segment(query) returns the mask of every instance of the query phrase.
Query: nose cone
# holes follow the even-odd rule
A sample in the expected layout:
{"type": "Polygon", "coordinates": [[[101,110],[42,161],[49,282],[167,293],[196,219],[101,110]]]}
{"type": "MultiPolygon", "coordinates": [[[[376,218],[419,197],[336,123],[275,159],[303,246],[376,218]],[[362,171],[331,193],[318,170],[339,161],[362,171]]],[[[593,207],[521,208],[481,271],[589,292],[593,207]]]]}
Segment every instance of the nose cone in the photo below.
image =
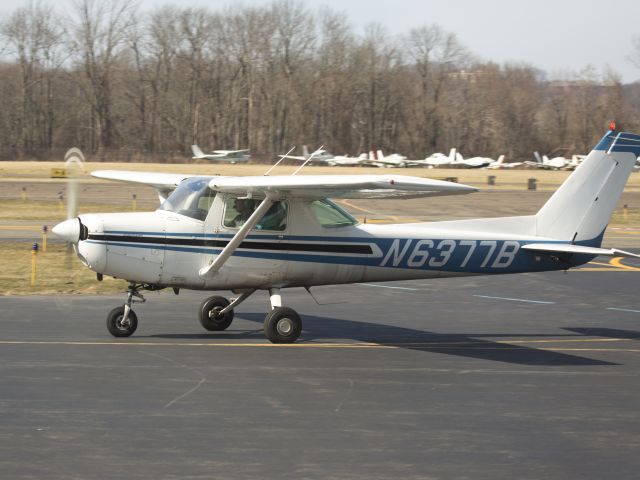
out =
{"type": "Polygon", "coordinates": [[[79,218],[74,218],[62,222],[56,225],[52,228],[52,232],[61,239],[71,243],[77,244],[80,239],[81,225],[79,218]]]}

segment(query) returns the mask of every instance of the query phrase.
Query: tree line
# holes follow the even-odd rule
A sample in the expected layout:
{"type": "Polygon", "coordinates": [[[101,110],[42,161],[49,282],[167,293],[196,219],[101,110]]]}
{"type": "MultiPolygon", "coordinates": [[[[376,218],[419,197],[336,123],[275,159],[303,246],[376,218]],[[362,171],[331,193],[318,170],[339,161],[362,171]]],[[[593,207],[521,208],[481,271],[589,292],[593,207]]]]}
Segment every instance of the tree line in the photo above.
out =
{"type": "Polygon", "coordinates": [[[296,0],[278,0],[261,7],[230,7],[218,11],[170,6],[140,12],[131,0],[76,0],[69,12],[62,13],[46,3],[33,3],[0,18],[0,158],[57,158],[67,147],[78,146],[94,160],[172,160],[189,157],[189,146],[195,142],[207,150],[249,148],[254,157],[270,159],[296,145],[324,146],[336,154],[355,154],[379,148],[417,158],[455,146],[466,156],[506,154],[508,160],[530,159],[534,149],[549,154],[587,153],[613,119],[628,130],[640,128],[640,84],[623,85],[615,72],[600,74],[588,67],[570,81],[550,81],[544,72],[526,63],[501,65],[480,61],[454,35],[434,24],[412,29],[402,36],[389,36],[380,24],[368,25],[362,34],[356,34],[347,17],[328,8],[313,10],[296,0]]]}

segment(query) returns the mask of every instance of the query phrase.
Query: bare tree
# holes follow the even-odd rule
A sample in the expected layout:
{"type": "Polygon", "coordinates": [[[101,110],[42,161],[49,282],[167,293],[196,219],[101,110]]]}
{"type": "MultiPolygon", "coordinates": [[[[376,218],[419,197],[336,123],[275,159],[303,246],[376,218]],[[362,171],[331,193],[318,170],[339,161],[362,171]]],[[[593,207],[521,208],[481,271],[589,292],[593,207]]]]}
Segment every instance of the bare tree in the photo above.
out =
{"type": "Polygon", "coordinates": [[[99,149],[112,147],[114,139],[113,98],[113,80],[114,72],[125,44],[128,30],[133,24],[135,4],[132,0],[77,0],[74,4],[76,18],[74,28],[74,50],[83,69],[86,82],[78,82],[84,91],[93,113],[92,125],[96,133],[91,146],[99,149]]]}

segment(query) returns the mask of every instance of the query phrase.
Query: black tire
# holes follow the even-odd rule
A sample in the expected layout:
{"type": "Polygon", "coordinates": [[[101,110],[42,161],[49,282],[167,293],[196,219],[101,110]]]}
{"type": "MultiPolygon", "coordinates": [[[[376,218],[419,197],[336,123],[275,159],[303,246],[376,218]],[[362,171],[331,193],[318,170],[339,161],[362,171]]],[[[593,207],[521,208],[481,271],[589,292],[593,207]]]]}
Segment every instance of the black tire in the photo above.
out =
{"type": "Polygon", "coordinates": [[[203,302],[199,310],[199,321],[204,328],[209,331],[221,331],[227,329],[232,323],[234,316],[234,311],[230,310],[223,315],[218,314],[218,312],[230,304],[229,300],[221,296],[212,296],[203,302]]]}
{"type": "Polygon", "coordinates": [[[300,335],[302,330],[302,323],[300,317],[295,310],[288,307],[277,307],[268,313],[264,321],[264,332],[267,339],[276,344],[288,343],[292,343],[296,341],[300,335]]]}
{"type": "Polygon", "coordinates": [[[137,316],[133,310],[129,311],[128,321],[126,325],[122,323],[124,315],[124,306],[114,308],[108,315],[106,322],[107,328],[111,335],[115,337],[129,337],[136,331],[138,324],[137,316]]]}

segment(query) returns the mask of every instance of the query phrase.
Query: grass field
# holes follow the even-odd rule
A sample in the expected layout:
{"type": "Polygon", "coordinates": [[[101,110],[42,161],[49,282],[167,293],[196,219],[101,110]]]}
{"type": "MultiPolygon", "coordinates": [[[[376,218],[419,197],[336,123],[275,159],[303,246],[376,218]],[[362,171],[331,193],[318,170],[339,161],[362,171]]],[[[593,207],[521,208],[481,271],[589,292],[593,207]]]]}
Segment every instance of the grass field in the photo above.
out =
{"type": "Polygon", "coordinates": [[[0,295],[29,294],[76,294],[109,293],[125,291],[128,284],[124,281],[105,277],[103,282],[97,282],[95,273],[90,270],[80,263],[74,252],[67,252],[64,243],[49,244],[46,252],[40,251],[36,256],[36,283],[33,287],[30,283],[32,263],[31,243],[23,242],[1,242],[0,249],[4,260],[2,272],[0,276],[0,295]]]}

